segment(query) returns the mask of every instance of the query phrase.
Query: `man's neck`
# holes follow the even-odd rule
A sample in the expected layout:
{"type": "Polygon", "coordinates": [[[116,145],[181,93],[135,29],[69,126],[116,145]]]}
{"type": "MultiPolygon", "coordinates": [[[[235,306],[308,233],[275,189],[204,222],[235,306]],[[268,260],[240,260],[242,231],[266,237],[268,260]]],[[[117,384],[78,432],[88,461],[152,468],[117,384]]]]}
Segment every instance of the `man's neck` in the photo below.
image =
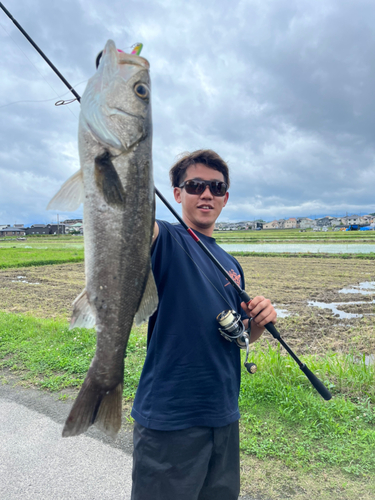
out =
{"type": "Polygon", "coordinates": [[[197,225],[193,224],[191,224],[189,220],[187,220],[183,217],[184,222],[193,230],[205,235],[205,236],[212,237],[212,236],[214,229],[214,225],[209,227],[198,227],[197,225]]]}

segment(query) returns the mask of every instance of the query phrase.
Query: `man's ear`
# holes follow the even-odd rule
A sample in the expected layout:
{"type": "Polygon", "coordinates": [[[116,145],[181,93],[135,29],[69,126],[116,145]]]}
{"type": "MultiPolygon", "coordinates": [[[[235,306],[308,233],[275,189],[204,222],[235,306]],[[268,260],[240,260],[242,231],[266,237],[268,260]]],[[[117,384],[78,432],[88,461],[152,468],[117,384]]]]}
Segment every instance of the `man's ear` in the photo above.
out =
{"type": "Polygon", "coordinates": [[[177,187],[174,187],[173,191],[174,197],[177,203],[181,203],[181,188],[177,187]]]}
{"type": "Polygon", "coordinates": [[[227,203],[229,196],[229,192],[227,191],[224,197],[224,201],[223,206],[224,208],[227,203]]]}

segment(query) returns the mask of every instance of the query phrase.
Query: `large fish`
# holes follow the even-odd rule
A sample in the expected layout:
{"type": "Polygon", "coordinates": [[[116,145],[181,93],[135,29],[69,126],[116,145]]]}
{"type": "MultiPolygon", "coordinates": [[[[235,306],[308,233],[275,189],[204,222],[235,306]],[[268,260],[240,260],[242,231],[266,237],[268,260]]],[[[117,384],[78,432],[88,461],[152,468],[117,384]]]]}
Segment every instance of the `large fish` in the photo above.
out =
{"type": "Polygon", "coordinates": [[[84,231],[86,287],[73,303],[72,327],[96,327],[97,339],[96,352],[85,379],[64,426],[63,437],[84,433],[92,423],[114,438],[121,427],[121,414],[125,351],[134,318],[138,325],[146,320],[156,309],[158,301],[156,287],[151,269],[150,252],[154,221],[154,192],[151,149],[152,135],[149,64],[144,58],[117,51],[114,42],[110,40],[106,44],[97,73],[90,79],[82,97],[79,127],[79,151],[81,167],[62,187],[46,208],[75,211],[82,201],[84,205],[84,231]]]}

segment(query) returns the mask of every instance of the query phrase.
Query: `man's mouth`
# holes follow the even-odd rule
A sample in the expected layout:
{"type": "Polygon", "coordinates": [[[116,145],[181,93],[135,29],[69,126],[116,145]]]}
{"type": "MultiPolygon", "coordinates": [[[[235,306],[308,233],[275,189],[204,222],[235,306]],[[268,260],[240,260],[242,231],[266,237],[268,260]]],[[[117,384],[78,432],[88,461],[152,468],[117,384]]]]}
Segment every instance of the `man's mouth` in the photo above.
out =
{"type": "Polygon", "coordinates": [[[198,209],[203,210],[212,210],[213,208],[212,206],[208,205],[202,205],[198,206],[198,209]]]}

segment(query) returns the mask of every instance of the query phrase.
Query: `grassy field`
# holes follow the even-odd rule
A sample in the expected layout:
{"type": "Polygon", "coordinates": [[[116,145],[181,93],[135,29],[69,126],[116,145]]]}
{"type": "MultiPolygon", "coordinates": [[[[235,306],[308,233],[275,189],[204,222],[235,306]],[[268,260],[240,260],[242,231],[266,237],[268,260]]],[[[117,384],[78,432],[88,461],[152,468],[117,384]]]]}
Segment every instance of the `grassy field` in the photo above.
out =
{"type": "MultiPolygon", "coordinates": [[[[375,268],[372,260],[357,261],[326,258],[238,257],[245,273],[247,292],[252,296],[261,294],[270,297],[279,309],[287,310],[290,316],[278,320],[278,328],[283,338],[329,388],[335,397],[327,403],[312,389],[307,379],[290,357],[280,350],[276,341],[268,334],[252,346],[251,361],[258,363],[258,373],[252,377],[243,371],[240,399],[241,419],[241,444],[242,490],[258,498],[329,499],[372,499],[375,495],[375,365],[366,365],[365,355],[375,354],[375,312],[374,295],[340,294],[340,289],[366,281],[375,281],[375,268]],[[363,317],[342,320],[333,315],[330,310],[308,306],[309,299],[327,303],[340,302],[341,311],[361,313],[363,317]]],[[[71,303],[84,286],[84,263],[66,263],[57,265],[0,270],[0,373],[4,382],[15,376],[20,383],[54,391],[61,398],[71,398],[81,385],[95,350],[95,334],[93,330],[67,330],[71,303]]],[[[129,415],[129,409],[136,389],[146,350],[146,330],[144,326],[133,330],[129,341],[124,390],[125,426],[129,415]]]]}
{"type": "Polygon", "coordinates": [[[55,264],[67,262],[78,262],[83,261],[84,256],[83,247],[83,237],[61,236],[58,237],[45,236],[37,238],[35,237],[27,238],[26,241],[12,239],[6,239],[0,240],[0,269],[30,266],[38,266],[50,264],[55,264]]]}

